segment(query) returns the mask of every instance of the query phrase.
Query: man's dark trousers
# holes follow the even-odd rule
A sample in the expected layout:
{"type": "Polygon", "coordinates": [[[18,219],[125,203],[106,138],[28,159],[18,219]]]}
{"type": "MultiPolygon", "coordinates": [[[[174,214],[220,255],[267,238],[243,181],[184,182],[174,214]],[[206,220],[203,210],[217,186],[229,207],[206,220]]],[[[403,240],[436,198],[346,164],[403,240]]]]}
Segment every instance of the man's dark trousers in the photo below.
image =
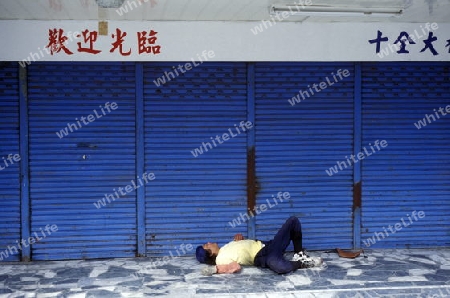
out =
{"type": "Polygon", "coordinates": [[[277,273],[282,274],[294,271],[300,268],[301,264],[300,262],[289,261],[284,258],[284,254],[291,241],[293,241],[295,252],[300,252],[302,249],[302,239],[301,224],[298,218],[292,215],[282,226],[273,239],[267,242],[262,242],[266,245],[256,254],[254,261],[254,266],[265,268],[269,268],[277,273]]]}

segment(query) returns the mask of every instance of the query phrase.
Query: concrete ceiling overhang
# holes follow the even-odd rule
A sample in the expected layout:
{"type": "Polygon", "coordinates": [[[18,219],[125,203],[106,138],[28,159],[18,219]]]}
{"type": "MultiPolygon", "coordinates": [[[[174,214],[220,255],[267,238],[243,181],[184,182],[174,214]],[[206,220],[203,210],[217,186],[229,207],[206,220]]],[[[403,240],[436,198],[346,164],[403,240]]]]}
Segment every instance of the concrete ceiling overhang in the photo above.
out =
{"type": "Polygon", "coordinates": [[[123,3],[120,8],[103,8],[98,5],[99,1],[122,2],[122,0],[0,0],[0,20],[102,20],[120,21],[126,20],[133,21],[230,21],[234,22],[270,20],[273,16],[269,13],[271,5],[278,5],[297,4],[301,10],[301,5],[330,5],[344,7],[381,7],[385,8],[394,7],[403,7],[403,12],[401,16],[387,17],[361,16],[354,17],[344,16],[325,16],[291,15],[282,22],[396,22],[403,23],[450,22],[450,0],[295,0],[291,1],[281,0],[123,0],[123,3]]]}

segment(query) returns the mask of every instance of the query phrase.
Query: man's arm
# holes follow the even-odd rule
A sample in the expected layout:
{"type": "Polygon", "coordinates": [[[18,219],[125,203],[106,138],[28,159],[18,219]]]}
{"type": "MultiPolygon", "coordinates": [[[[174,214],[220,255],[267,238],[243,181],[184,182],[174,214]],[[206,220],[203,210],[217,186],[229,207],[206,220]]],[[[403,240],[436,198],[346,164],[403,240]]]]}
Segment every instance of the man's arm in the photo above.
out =
{"type": "Polygon", "coordinates": [[[236,262],[232,262],[232,263],[224,265],[216,265],[217,270],[217,274],[220,274],[229,273],[227,274],[239,272],[241,270],[241,266],[236,262]]]}

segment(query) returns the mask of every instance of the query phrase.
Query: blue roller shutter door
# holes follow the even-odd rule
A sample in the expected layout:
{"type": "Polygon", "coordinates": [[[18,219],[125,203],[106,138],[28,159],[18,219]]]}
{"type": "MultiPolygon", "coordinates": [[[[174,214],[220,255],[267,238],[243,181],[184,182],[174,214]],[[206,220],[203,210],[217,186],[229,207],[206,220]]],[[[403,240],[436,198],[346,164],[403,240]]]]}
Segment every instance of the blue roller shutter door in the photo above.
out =
{"type": "Polygon", "coordinates": [[[106,257],[133,257],[136,252],[136,192],[119,191],[120,187],[125,188],[135,178],[135,66],[130,63],[33,63],[28,69],[29,107],[31,228],[31,234],[43,239],[32,245],[32,260],[99,258],[106,257]],[[44,230],[47,225],[56,226],[58,230],[50,235],[44,230]],[[106,199],[98,208],[93,204],[105,198],[105,194],[111,195],[109,204],[106,199]],[[66,128],[67,135],[56,135],[66,128]],[[118,104],[115,110],[110,106],[114,103],[118,104]],[[90,115],[94,116],[82,121],[81,116],[86,118],[90,115]],[[119,195],[113,200],[115,190],[119,195]],[[110,109],[105,107],[109,101],[110,109]]]}
{"type": "Polygon", "coordinates": [[[331,176],[326,173],[329,168],[335,166],[338,161],[344,161],[353,151],[353,111],[354,89],[354,65],[349,63],[256,63],[255,70],[256,133],[256,176],[258,187],[257,206],[266,205],[267,210],[256,216],[256,238],[269,239],[274,235],[285,219],[292,215],[300,217],[303,225],[304,245],[307,249],[326,249],[335,247],[348,248],[353,246],[352,205],[353,167],[351,166],[331,176]],[[294,96],[299,95],[299,91],[309,92],[309,96],[303,92],[304,100],[292,106],[289,102],[294,96]],[[342,79],[333,76],[339,69],[348,71],[350,75],[342,79]],[[325,81],[325,89],[311,92],[308,88],[325,81]],[[291,199],[276,199],[278,192],[289,192],[291,199]]]}
{"type": "Polygon", "coordinates": [[[362,246],[376,248],[444,246],[450,246],[450,149],[449,145],[450,115],[444,115],[438,110],[450,105],[450,63],[431,63],[405,62],[403,63],[365,63],[363,67],[363,144],[373,144],[375,140],[387,140],[388,146],[363,160],[362,175],[363,180],[362,207],[362,246]]]}
{"type": "Polygon", "coordinates": [[[246,211],[246,152],[247,136],[244,132],[237,134],[234,126],[247,119],[247,110],[246,67],[244,63],[204,63],[158,87],[153,81],[173,69],[178,63],[153,63],[144,65],[145,133],[145,171],[155,173],[156,179],[146,186],[146,212],[147,250],[148,256],[167,255],[178,255],[177,250],[182,253],[180,247],[190,245],[194,246],[209,241],[218,241],[221,245],[231,240],[233,235],[237,233],[246,234],[247,228],[245,223],[233,227],[228,223],[246,211]],[[229,134],[229,128],[235,134],[221,144],[213,139],[218,135],[229,134]],[[193,152],[201,146],[203,153],[193,152]]]}
{"type": "Polygon", "coordinates": [[[17,254],[17,240],[20,244],[21,233],[20,228],[20,161],[16,162],[20,158],[19,151],[19,84],[18,71],[19,65],[14,62],[2,62],[0,65],[0,179],[2,183],[0,189],[0,200],[1,204],[0,213],[0,261],[16,261],[20,260],[20,250],[17,254]]]}
{"type": "MultiPolygon", "coordinates": [[[[33,260],[134,256],[136,251],[136,195],[133,191],[98,209],[93,204],[120,187],[126,187],[135,176],[135,77],[133,64],[109,63],[34,63],[29,68],[30,155],[32,233],[39,233],[47,225],[58,225],[58,231],[32,245],[33,260]],[[60,138],[56,133],[109,101],[118,103],[119,109],[60,138]]],[[[221,144],[214,144],[211,138],[224,133],[247,118],[246,66],[242,63],[207,63],[158,87],[152,81],[172,69],[173,63],[145,64],[145,171],[155,173],[157,179],[148,184],[146,190],[147,255],[166,255],[187,244],[198,244],[214,239],[224,244],[236,233],[246,234],[247,222],[235,225],[247,207],[246,190],[247,134],[243,133],[221,144]],[[204,152],[195,158],[191,152],[201,146],[204,152]],[[207,142],[213,147],[206,152],[202,144],[207,142]]],[[[257,206],[265,204],[268,210],[256,216],[256,236],[261,239],[270,238],[289,215],[296,215],[302,218],[306,248],[352,247],[352,166],[330,176],[325,172],[353,153],[353,65],[345,63],[256,63],[255,73],[257,206]],[[339,69],[349,69],[350,76],[292,106],[287,100],[328,78],[339,69]],[[290,192],[290,200],[273,201],[278,192],[290,192]]],[[[368,238],[376,239],[374,247],[405,247],[448,246],[450,230],[447,219],[450,214],[446,139],[449,118],[433,111],[450,104],[449,63],[363,63],[363,146],[385,138],[389,146],[362,161],[363,188],[362,247],[366,246],[368,238]],[[399,233],[391,233],[388,226],[401,224],[399,233]],[[418,130],[419,120],[428,121],[418,130]],[[417,220],[420,210],[426,216],[417,220]]],[[[3,63],[0,89],[2,96],[2,156],[19,151],[17,66],[11,63],[3,63]]],[[[0,198],[5,200],[2,218],[6,231],[0,246],[3,250],[20,238],[20,218],[19,163],[15,163],[0,173],[13,188],[4,188],[0,198]]],[[[16,255],[8,260],[19,260],[16,255]]]]}

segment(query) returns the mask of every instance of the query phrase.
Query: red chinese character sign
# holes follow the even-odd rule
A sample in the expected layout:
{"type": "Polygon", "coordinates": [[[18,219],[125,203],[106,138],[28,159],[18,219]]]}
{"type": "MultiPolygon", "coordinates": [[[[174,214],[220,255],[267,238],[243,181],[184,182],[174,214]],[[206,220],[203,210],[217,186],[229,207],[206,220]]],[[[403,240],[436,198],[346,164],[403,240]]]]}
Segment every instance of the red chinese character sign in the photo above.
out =
{"type": "MultiPolygon", "coordinates": [[[[101,52],[101,50],[98,50],[93,48],[94,44],[97,40],[98,36],[98,31],[93,31],[91,32],[87,29],[82,32],[83,42],[83,43],[88,45],[88,47],[82,47],[82,42],[78,42],[78,52],[84,52],[92,54],[97,54],[101,52]]],[[[76,36],[80,38],[80,35],[76,36]]]]}
{"type": "Polygon", "coordinates": [[[125,40],[124,38],[125,38],[127,34],[126,32],[122,32],[120,29],[116,29],[116,33],[111,34],[112,38],[116,39],[115,40],[112,44],[112,48],[110,50],[111,53],[115,51],[117,49],[119,49],[119,53],[123,56],[129,56],[131,53],[131,48],[128,52],[124,52],[123,49],[123,44],[125,40]]]}
{"type": "Polygon", "coordinates": [[[148,32],[148,36],[146,31],[139,32],[137,33],[139,46],[139,54],[144,53],[148,53],[159,54],[161,49],[161,46],[157,45],[155,45],[157,37],[156,36],[157,32],[156,32],[152,30],[148,32]]]}
{"type": "Polygon", "coordinates": [[[129,33],[118,28],[109,36],[100,36],[98,31],[85,29],[82,33],[75,36],[78,40],[76,48],[68,42],[69,38],[65,34],[63,29],[59,28],[49,29],[49,30],[47,47],[51,55],[63,54],[72,55],[76,52],[94,55],[101,53],[102,49],[95,47],[100,38],[104,38],[108,39],[111,46],[108,53],[124,56],[129,56],[134,52],[140,55],[142,54],[157,55],[161,53],[161,46],[157,42],[157,32],[151,29],[135,32],[135,35],[127,35],[129,33]]]}
{"type": "Polygon", "coordinates": [[[57,53],[59,53],[62,49],[66,54],[70,55],[74,54],[65,46],[65,44],[68,39],[68,37],[64,35],[64,33],[63,29],[55,29],[51,30],[50,28],[49,33],[49,42],[47,46],[46,47],[50,49],[51,56],[57,53]]]}

